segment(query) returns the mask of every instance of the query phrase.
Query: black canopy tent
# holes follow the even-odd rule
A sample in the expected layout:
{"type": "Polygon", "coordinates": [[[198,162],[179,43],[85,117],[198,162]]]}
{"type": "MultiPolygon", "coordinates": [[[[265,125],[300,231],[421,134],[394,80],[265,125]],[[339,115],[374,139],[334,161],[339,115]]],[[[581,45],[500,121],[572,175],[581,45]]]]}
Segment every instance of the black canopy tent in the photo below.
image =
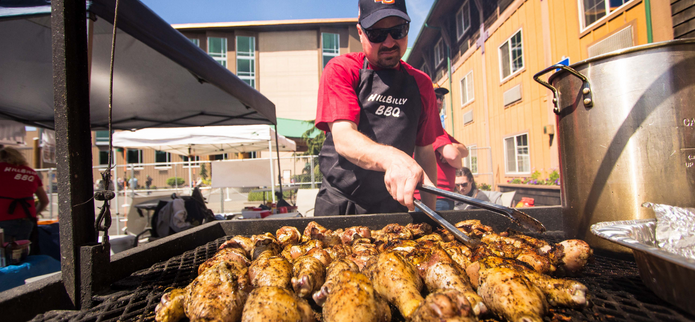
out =
{"type": "MultiPolygon", "coordinates": [[[[276,124],[274,104],[225,68],[137,0],[121,0],[118,15],[118,29],[114,70],[113,129],[137,129],[149,127],[179,127],[225,125],[276,124]]],[[[54,128],[53,75],[52,67],[50,2],[42,0],[24,1],[0,1],[0,42],[4,47],[0,52],[0,117],[47,128],[54,128]]],[[[91,50],[90,69],[90,112],[92,129],[108,129],[109,67],[115,0],[93,0],[86,3],[90,18],[87,42],[91,50]]]]}
{"type": "MultiPolygon", "coordinates": [[[[150,265],[145,258],[116,261],[109,259],[108,243],[96,244],[95,221],[91,168],[91,130],[108,129],[109,67],[115,0],[3,0],[0,4],[0,40],[3,46],[0,50],[0,119],[8,119],[56,130],[61,257],[62,275],[34,284],[0,293],[0,307],[8,308],[31,303],[20,315],[25,316],[48,310],[88,307],[97,291],[136,269],[150,265]],[[46,302],[46,294],[56,300],[46,302]]],[[[222,66],[137,0],[119,0],[117,41],[115,54],[113,108],[113,129],[136,129],[148,127],[168,127],[261,124],[276,124],[274,104],[222,66]]]]}

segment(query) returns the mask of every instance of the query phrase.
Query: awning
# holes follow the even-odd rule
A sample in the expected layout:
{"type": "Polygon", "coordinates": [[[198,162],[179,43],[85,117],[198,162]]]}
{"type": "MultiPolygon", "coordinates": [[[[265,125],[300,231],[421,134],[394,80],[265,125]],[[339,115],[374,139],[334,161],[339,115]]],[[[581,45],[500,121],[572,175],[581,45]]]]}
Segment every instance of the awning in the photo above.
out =
{"type": "MultiPolygon", "coordinates": [[[[120,0],[114,74],[113,129],[137,129],[149,127],[177,127],[223,125],[276,124],[275,105],[217,62],[137,0],[120,0]]],[[[54,128],[50,2],[39,0],[17,1],[0,1],[0,41],[3,45],[0,51],[0,117],[47,128],[54,128]]],[[[91,125],[94,130],[107,128],[110,53],[114,0],[93,0],[87,2],[89,11],[95,19],[91,36],[92,46],[90,108],[91,125]]]]}
{"type": "MultiPolygon", "coordinates": [[[[301,138],[304,133],[309,130],[315,127],[313,121],[307,121],[291,119],[281,118],[277,118],[277,123],[278,133],[287,137],[297,138],[301,138]]],[[[316,137],[321,131],[317,129],[311,133],[310,138],[316,137]]]]}
{"type": "Polygon", "coordinates": [[[134,131],[125,131],[113,133],[113,145],[121,147],[146,147],[181,155],[202,155],[269,150],[268,142],[271,141],[273,148],[277,147],[281,151],[296,151],[296,142],[278,134],[279,146],[275,140],[275,131],[268,125],[248,125],[246,126],[234,126],[179,128],[151,128],[134,131]]]}

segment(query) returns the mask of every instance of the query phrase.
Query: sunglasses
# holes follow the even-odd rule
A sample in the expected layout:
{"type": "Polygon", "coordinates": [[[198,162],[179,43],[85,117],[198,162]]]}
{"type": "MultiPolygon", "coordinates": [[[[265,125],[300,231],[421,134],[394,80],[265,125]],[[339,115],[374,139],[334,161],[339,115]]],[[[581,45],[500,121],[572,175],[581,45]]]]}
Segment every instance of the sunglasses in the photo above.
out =
{"type": "Polygon", "coordinates": [[[456,185],[462,188],[464,188],[468,187],[469,183],[467,182],[465,183],[458,184],[456,185]]]}
{"type": "Polygon", "coordinates": [[[407,36],[409,31],[409,22],[389,28],[378,28],[368,29],[362,28],[366,35],[368,39],[371,43],[380,43],[384,42],[389,34],[394,40],[398,40],[403,38],[407,36]]]}

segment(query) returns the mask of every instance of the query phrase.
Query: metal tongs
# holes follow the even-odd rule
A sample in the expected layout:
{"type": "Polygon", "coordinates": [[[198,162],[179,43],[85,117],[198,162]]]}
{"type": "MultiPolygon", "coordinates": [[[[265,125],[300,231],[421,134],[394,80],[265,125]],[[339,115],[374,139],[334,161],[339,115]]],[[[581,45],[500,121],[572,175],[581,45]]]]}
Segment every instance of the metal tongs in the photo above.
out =
{"type": "MultiPolygon", "coordinates": [[[[427,185],[420,185],[418,188],[422,191],[430,193],[469,204],[498,213],[508,218],[513,222],[529,230],[536,232],[545,232],[546,228],[540,221],[516,209],[503,206],[484,201],[456,193],[448,191],[427,185]]],[[[468,246],[478,245],[479,241],[471,238],[460,231],[453,225],[419,201],[415,199],[415,205],[422,210],[431,218],[439,223],[452,233],[460,241],[468,246]]]]}

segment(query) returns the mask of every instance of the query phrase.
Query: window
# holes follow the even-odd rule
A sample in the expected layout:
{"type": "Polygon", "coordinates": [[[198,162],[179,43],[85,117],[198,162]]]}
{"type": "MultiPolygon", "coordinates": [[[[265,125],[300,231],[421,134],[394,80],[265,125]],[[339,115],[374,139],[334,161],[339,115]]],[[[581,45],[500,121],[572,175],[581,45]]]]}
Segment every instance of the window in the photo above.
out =
{"type": "Polygon", "coordinates": [[[325,67],[330,60],[335,57],[339,56],[339,34],[329,33],[322,33],[322,53],[323,67],[325,67]]]}
{"type": "MultiPolygon", "coordinates": [[[[200,46],[199,42],[200,43],[199,39],[195,38],[189,38],[190,41],[194,44],[199,47],[200,46]]],[[[226,44],[226,40],[225,38],[225,42],[226,44]]],[[[226,45],[225,46],[226,48],[226,45]]]]}
{"type": "Polygon", "coordinates": [[[460,80],[461,106],[463,106],[472,101],[473,101],[474,96],[472,70],[467,75],[460,80]]]}
{"type": "MultiPolygon", "coordinates": [[[[199,160],[200,162],[200,156],[193,156],[191,160],[190,167],[199,167],[200,165],[199,160]]],[[[186,156],[181,156],[181,157],[184,163],[185,161],[184,168],[188,168],[189,166],[189,158],[186,156]]]]}
{"type": "Polygon", "coordinates": [[[109,131],[95,131],[95,141],[96,145],[108,145],[109,143],[109,131]]]}
{"type": "Polygon", "coordinates": [[[524,67],[523,56],[522,36],[521,29],[499,47],[501,79],[503,80],[507,78],[524,67]]]}
{"type": "Polygon", "coordinates": [[[227,39],[225,38],[212,37],[208,37],[208,54],[216,61],[226,68],[227,66],[227,39]]]}
{"type": "Polygon", "coordinates": [[[255,37],[243,36],[236,36],[237,48],[237,76],[242,80],[255,89],[255,37]]]}
{"type": "Polygon", "coordinates": [[[613,12],[625,4],[632,0],[580,0],[580,11],[583,11],[582,21],[583,25],[583,28],[585,28],[609,14],[613,12]]]}
{"type": "Polygon", "coordinates": [[[456,14],[455,21],[456,19],[456,29],[457,39],[460,40],[463,36],[465,32],[469,29],[471,21],[470,16],[470,6],[469,1],[466,1],[456,14]]]}
{"type": "MultiPolygon", "coordinates": [[[[99,153],[99,165],[108,165],[108,159],[109,151],[107,150],[100,150],[99,153]]],[[[115,156],[114,154],[113,159],[114,160],[111,164],[115,164],[115,156]]]]}
{"type": "Polygon", "coordinates": [[[144,163],[143,160],[143,150],[137,149],[128,149],[126,153],[126,162],[129,164],[137,164],[144,163]]]}
{"type": "Polygon", "coordinates": [[[506,173],[509,174],[517,174],[530,173],[530,159],[528,141],[528,133],[515,136],[504,138],[505,151],[506,173]]]}
{"type": "Polygon", "coordinates": [[[210,160],[214,160],[212,161],[219,160],[228,160],[228,154],[226,153],[222,153],[224,154],[220,154],[212,155],[210,156],[210,160]]]}
{"type": "Polygon", "coordinates": [[[435,45],[434,50],[434,59],[435,67],[439,65],[444,59],[444,44],[441,38],[435,45]]]}
{"type": "Polygon", "coordinates": [[[155,153],[155,163],[159,163],[154,167],[170,167],[171,165],[171,153],[170,153],[163,151],[156,150],[155,153]]]}
{"type": "Polygon", "coordinates": [[[464,159],[464,166],[470,169],[471,173],[476,174],[478,174],[478,165],[477,148],[475,145],[471,145],[467,147],[469,152],[469,155],[465,158],[464,159]]]}

